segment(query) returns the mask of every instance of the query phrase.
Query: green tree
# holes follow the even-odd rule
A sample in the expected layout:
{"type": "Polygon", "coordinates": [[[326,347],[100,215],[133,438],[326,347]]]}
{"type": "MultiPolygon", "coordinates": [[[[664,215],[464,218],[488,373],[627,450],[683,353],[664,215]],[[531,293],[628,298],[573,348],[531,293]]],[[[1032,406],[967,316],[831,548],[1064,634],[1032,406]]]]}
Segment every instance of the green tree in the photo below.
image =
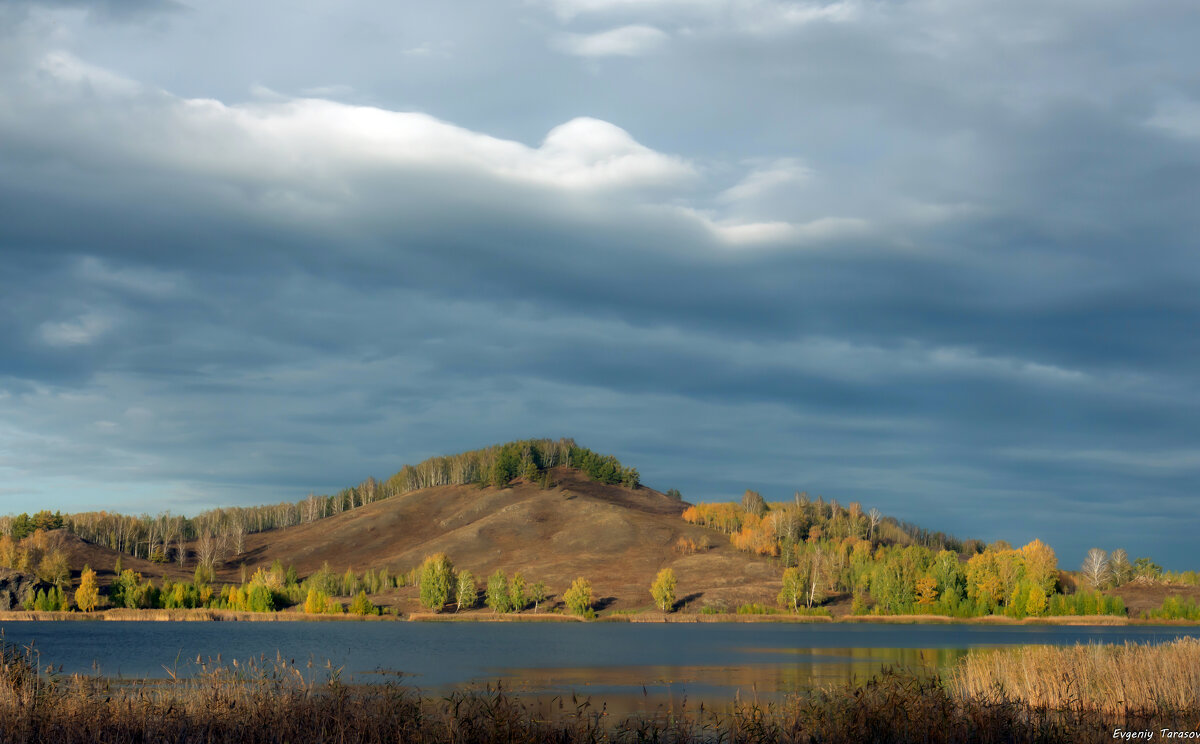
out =
{"type": "Polygon", "coordinates": [[[510,611],[510,597],[507,578],[502,571],[498,570],[489,577],[486,592],[486,604],[496,613],[506,613],[510,611]]]}
{"type": "Polygon", "coordinates": [[[538,581],[531,587],[529,599],[535,604],[535,612],[537,612],[541,602],[544,602],[547,598],[547,590],[545,585],[542,581],[538,581]]]}
{"type": "Polygon", "coordinates": [[[676,598],[676,577],[674,571],[668,567],[659,571],[651,587],[650,591],[656,605],[664,612],[672,611],[676,598]]]}
{"type": "Polygon", "coordinates": [[[377,608],[373,604],[368,598],[365,590],[360,590],[351,603],[349,609],[349,613],[362,616],[378,614],[377,608]]]}
{"type": "Polygon", "coordinates": [[[783,574],[781,591],[777,597],[777,603],[782,606],[790,606],[794,612],[798,609],[799,602],[807,595],[807,588],[805,579],[802,575],[800,569],[796,567],[786,568],[783,574]]]}
{"type": "Polygon", "coordinates": [[[39,578],[60,587],[64,586],[69,581],[70,573],[68,559],[62,551],[56,550],[45,555],[39,564],[36,572],[39,578]]]}
{"type": "Polygon", "coordinates": [[[202,563],[197,565],[194,574],[193,583],[198,587],[210,585],[214,579],[214,572],[212,566],[202,563]]]}
{"type": "Polygon", "coordinates": [[[520,572],[515,572],[509,581],[509,588],[510,611],[519,612],[525,609],[528,602],[526,595],[526,582],[523,576],[520,572]]]}
{"type": "Polygon", "coordinates": [[[436,612],[440,612],[447,602],[454,583],[454,572],[452,563],[444,553],[438,553],[427,557],[421,565],[419,574],[420,594],[420,599],[423,606],[436,612]]]}
{"type": "Polygon", "coordinates": [[[464,570],[458,573],[456,591],[456,612],[463,609],[470,609],[476,606],[478,599],[478,590],[473,575],[468,570],[464,570]]]}
{"type": "Polygon", "coordinates": [[[340,594],[343,596],[353,596],[358,592],[361,587],[358,577],[351,568],[347,568],[346,573],[342,576],[340,584],[340,594]]]}
{"type": "Polygon", "coordinates": [[[570,588],[563,594],[563,601],[572,613],[582,616],[588,614],[593,603],[593,591],[589,581],[582,577],[575,579],[570,588]]]}

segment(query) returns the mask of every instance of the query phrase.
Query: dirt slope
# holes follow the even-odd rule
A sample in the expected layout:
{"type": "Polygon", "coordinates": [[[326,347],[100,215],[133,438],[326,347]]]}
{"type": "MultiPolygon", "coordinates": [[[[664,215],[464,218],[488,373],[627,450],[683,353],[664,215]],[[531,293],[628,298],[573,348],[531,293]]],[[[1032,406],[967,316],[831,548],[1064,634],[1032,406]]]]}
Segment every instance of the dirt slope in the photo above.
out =
{"type": "Polygon", "coordinates": [[[1131,617],[1138,617],[1144,612],[1161,607],[1168,596],[1178,596],[1185,600],[1200,601],[1200,587],[1147,583],[1134,581],[1113,589],[1109,593],[1121,597],[1131,617]]]}
{"type": "Polygon", "coordinates": [[[64,529],[57,529],[45,533],[45,550],[62,552],[66,557],[76,584],[83,567],[88,566],[97,572],[98,581],[102,584],[110,583],[115,576],[114,569],[119,559],[123,569],[131,569],[157,581],[161,577],[166,576],[174,580],[185,579],[189,580],[194,576],[195,564],[194,558],[189,560],[186,568],[180,568],[177,563],[160,564],[119,552],[90,542],[64,529]]]}
{"type": "MultiPolygon", "coordinates": [[[[560,468],[554,472],[556,487],[546,490],[521,481],[506,489],[448,486],[415,491],[308,524],[247,536],[245,554],[230,559],[221,573],[233,579],[243,562],[250,571],[275,559],[294,565],[302,576],[318,570],[325,561],[336,571],[388,568],[395,574],[417,566],[426,555],[444,551],[459,569],[469,569],[481,582],[496,569],[523,572],[529,582],[544,581],[553,595],[558,595],[579,575],[589,579],[604,609],[625,609],[650,605],[648,588],[661,567],[672,566],[678,577],[678,595],[693,612],[707,603],[722,603],[731,608],[745,601],[772,601],[779,588],[779,569],[766,560],[734,550],[724,536],[683,522],[679,517],[685,505],[647,487],[634,490],[594,483],[575,471],[560,468]],[[712,548],[684,556],[675,548],[680,536],[711,542],[712,548]]],[[[399,609],[414,609],[412,592],[399,591],[391,599],[399,609]]]]}

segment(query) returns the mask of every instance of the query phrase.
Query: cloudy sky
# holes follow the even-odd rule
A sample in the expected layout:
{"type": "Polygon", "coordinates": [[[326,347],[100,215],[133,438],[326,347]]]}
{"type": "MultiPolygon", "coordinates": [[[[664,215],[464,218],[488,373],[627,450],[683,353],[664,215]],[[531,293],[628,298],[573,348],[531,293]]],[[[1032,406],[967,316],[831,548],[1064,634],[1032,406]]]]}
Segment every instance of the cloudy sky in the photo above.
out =
{"type": "Polygon", "coordinates": [[[1049,540],[1069,567],[1092,545],[1151,555],[1170,568],[1197,567],[1200,374],[1200,7],[1192,0],[1005,0],[517,0],[513,2],[7,0],[0,12],[0,513],[50,508],[189,513],[214,505],[265,503],[333,490],[429,456],[530,436],[569,436],[639,468],[648,486],[679,489],[692,501],[735,498],[749,486],[776,500],[802,489],[968,537],[1049,540]]]}

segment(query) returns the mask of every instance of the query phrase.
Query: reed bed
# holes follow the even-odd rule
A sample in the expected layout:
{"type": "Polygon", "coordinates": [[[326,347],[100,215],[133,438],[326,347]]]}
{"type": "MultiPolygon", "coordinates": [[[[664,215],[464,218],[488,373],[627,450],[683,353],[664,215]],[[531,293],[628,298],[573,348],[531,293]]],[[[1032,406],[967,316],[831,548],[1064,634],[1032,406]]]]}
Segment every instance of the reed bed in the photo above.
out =
{"type": "Polygon", "coordinates": [[[1081,707],[1111,714],[1142,713],[1153,716],[1200,710],[1200,639],[1184,638],[1172,642],[1155,645],[1128,642],[1123,645],[1029,646],[1005,649],[971,651],[947,676],[948,687],[960,698],[985,702],[1018,700],[1032,706],[1054,708],[1081,707]]]}
{"type": "Polygon", "coordinates": [[[962,695],[939,681],[887,672],[859,687],[832,687],[776,704],[736,698],[721,709],[672,703],[635,716],[615,716],[604,704],[572,697],[529,699],[495,688],[478,693],[457,692],[445,697],[426,696],[396,680],[374,685],[345,685],[337,668],[294,665],[280,658],[213,666],[196,659],[195,666],[160,682],[116,683],[97,676],[56,674],[52,669],[41,669],[34,650],[6,647],[0,654],[0,742],[125,744],[166,741],[184,744],[308,742],[450,744],[540,742],[722,744],[893,742],[1043,743],[1112,741],[1115,728],[1191,730],[1200,723],[1195,707],[1151,715],[1128,710],[1118,714],[1077,704],[1058,707],[1031,705],[1015,697],[962,695]]]}

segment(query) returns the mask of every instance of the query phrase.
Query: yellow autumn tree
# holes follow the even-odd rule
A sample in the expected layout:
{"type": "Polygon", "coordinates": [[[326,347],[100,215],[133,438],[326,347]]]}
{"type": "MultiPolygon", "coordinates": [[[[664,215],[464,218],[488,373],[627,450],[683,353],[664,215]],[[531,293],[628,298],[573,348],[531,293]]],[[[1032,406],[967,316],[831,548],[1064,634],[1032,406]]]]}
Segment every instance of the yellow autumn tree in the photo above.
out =
{"type": "Polygon", "coordinates": [[[917,603],[923,606],[932,606],[937,601],[938,592],[936,588],[937,582],[933,577],[927,575],[920,578],[916,581],[917,603]]]}
{"type": "Polygon", "coordinates": [[[1054,550],[1037,538],[1020,549],[1025,565],[1025,576],[1027,580],[1041,588],[1043,595],[1049,595],[1054,591],[1058,578],[1057,560],[1054,550]]]}
{"type": "Polygon", "coordinates": [[[676,598],[676,578],[673,570],[668,567],[659,571],[651,587],[651,593],[656,605],[664,612],[669,612],[673,608],[676,598]]]}
{"type": "Polygon", "coordinates": [[[86,565],[82,572],[80,585],[75,594],[75,603],[82,612],[89,612],[95,609],[99,601],[99,589],[95,571],[86,565]]]}
{"type": "Polygon", "coordinates": [[[1046,593],[1039,584],[1034,584],[1030,587],[1028,596],[1024,610],[1027,615],[1034,616],[1040,616],[1047,610],[1048,601],[1046,593]]]}
{"type": "Polygon", "coordinates": [[[578,615],[587,615],[591,609],[593,601],[593,592],[590,582],[582,576],[574,581],[569,589],[563,594],[563,601],[571,612],[578,615]]]}

